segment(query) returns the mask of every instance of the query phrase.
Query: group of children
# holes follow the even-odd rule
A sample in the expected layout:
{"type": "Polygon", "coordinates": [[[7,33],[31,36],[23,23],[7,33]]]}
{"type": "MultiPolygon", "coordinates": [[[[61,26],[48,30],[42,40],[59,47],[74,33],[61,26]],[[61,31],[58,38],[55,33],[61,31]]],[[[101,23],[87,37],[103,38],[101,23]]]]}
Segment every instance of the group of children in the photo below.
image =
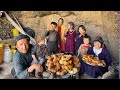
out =
{"type": "MultiPolygon", "coordinates": [[[[110,55],[106,48],[103,49],[104,46],[102,45],[104,44],[101,38],[102,37],[97,38],[94,42],[93,46],[90,45],[91,37],[86,34],[86,28],[82,25],[78,26],[78,30],[75,30],[74,27],[74,23],[72,22],[68,22],[67,27],[64,31],[61,29],[63,26],[63,20],[61,17],[58,21],[58,26],[57,23],[55,22],[51,22],[51,26],[50,30],[47,31],[44,37],[42,37],[34,47],[32,52],[33,62],[34,63],[38,63],[42,65],[45,61],[45,59],[46,55],[50,56],[50,55],[58,53],[65,53],[78,56],[81,63],[81,72],[79,73],[83,73],[85,72],[91,76],[96,77],[101,74],[100,72],[100,74],[97,72],[97,75],[93,75],[93,73],[96,73],[96,70],[92,71],[93,69],[93,67],[91,68],[91,72],[89,73],[87,73],[86,67],[82,60],[81,60],[82,55],[87,54],[91,54],[99,57],[99,53],[102,60],[105,60],[108,66],[107,65],[107,69],[110,64],[111,64],[110,55]],[[47,41],[47,46],[45,43],[45,38],[47,41]],[[90,51],[91,47],[92,49],[93,52],[90,52],[90,51]],[[60,26],[59,27],[59,22],[62,25],[60,26]],[[56,29],[58,27],[58,32],[56,29]],[[103,51],[104,49],[104,53],[103,51]],[[62,32],[64,33],[61,33],[62,32]],[[102,54],[104,55],[101,55],[102,54]]],[[[102,73],[102,74],[105,72],[102,67],[103,72],[102,73]]],[[[99,69],[101,69],[100,67],[99,69]]]]}

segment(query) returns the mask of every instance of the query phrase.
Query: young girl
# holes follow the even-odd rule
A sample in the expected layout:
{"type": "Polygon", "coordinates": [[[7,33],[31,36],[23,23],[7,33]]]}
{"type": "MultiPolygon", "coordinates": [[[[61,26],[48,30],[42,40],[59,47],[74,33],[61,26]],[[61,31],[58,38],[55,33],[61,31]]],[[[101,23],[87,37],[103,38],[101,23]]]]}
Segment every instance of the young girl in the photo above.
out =
{"type": "Polygon", "coordinates": [[[83,61],[82,60],[81,67],[81,71],[80,69],[81,74],[84,73],[88,74],[89,75],[94,78],[97,78],[98,76],[102,76],[104,73],[108,71],[108,66],[112,65],[111,64],[111,57],[109,51],[104,47],[104,43],[102,38],[98,36],[97,36],[94,41],[94,46],[89,48],[87,54],[96,56],[97,57],[101,60],[104,60],[106,64],[106,66],[105,67],[93,66],[87,64],[83,61]]]}
{"type": "Polygon", "coordinates": [[[66,51],[65,50],[65,34],[64,36],[65,32],[65,28],[66,29],[64,25],[63,26],[64,21],[63,18],[59,18],[58,23],[58,31],[59,39],[59,43],[60,47],[59,48],[59,53],[66,51]]]}
{"type": "Polygon", "coordinates": [[[82,59],[80,57],[83,55],[87,54],[88,48],[91,47],[90,42],[91,39],[90,36],[84,36],[83,39],[83,44],[81,44],[78,50],[78,56],[80,60],[82,59]]]}
{"type": "Polygon", "coordinates": [[[75,39],[76,31],[74,29],[74,23],[73,22],[69,22],[68,25],[68,30],[66,34],[66,40],[65,47],[65,51],[66,53],[75,54],[75,39]]]}
{"type": "Polygon", "coordinates": [[[78,28],[78,30],[76,34],[76,38],[75,47],[76,55],[78,55],[78,50],[81,44],[83,44],[83,37],[87,35],[86,33],[86,29],[84,25],[80,25],[78,28]]]}
{"type": "MultiPolygon", "coordinates": [[[[33,61],[32,64],[35,63],[37,63],[43,66],[44,61],[45,63],[45,59],[47,52],[47,46],[45,44],[45,38],[43,37],[41,37],[37,44],[33,47],[32,54],[33,61]]],[[[37,77],[39,77],[38,73],[36,70],[35,75],[37,77]]]]}

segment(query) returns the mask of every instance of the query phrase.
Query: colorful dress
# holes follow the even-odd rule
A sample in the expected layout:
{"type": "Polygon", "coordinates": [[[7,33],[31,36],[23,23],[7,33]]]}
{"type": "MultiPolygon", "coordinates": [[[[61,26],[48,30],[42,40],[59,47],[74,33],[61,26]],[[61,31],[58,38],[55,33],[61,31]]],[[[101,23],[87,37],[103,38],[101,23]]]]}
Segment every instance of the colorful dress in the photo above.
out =
{"type": "Polygon", "coordinates": [[[59,52],[64,52],[65,50],[65,41],[64,43],[65,34],[64,36],[65,28],[63,24],[61,27],[58,27],[58,31],[59,39],[59,43],[60,47],[59,48],[59,52]]]}
{"type": "MultiPolygon", "coordinates": [[[[97,78],[98,76],[102,76],[104,73],[108,71],[108,66],[112,65],[111,64],[111,57],[109,52],[104,46],[102,49],[102,52],[98,55],[99,59],[104,60],[106,64],[106,67],[93,66],[86,64],[83,60],[81,63],[80,73],[82,74],[85,73],[89,75],[94,78],[97,78]]],[[[93,50],[93,47],[90,47],[88,50],[87,54],[96,56],[93,50]]]]}
{"type": "Polygon", "coordinates": [[[70,31],[68,31],[66,37],[65,50],[65,52],[72,53],[70,54],[75,54],[75,39],[76,31],[74,30],[70,31]]]}

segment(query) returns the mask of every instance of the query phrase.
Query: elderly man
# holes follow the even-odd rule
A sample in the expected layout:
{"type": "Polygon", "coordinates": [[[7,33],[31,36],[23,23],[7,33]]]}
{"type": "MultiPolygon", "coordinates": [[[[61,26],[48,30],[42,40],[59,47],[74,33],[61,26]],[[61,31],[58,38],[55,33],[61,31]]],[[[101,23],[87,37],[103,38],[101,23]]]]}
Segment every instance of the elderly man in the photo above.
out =
{"type": "Polygon", "coordinates": [[[13,64],[14,66],[12,70],[11,71],[12,74],[14,78],[19,79],[24,79],[32,75],[34,75],[34,70],[36,70],[40,72],[44,71],[43,70],[43,67],[41,65],[37,64],[35,64],[31,65],[32,59],[30,51],[31,50],[29,42],[30,40],[30,38],[26,35],[21,34],[15,38],[15,42],[16,48],[17,49],[15,55],[14,53],[13,64]]]}

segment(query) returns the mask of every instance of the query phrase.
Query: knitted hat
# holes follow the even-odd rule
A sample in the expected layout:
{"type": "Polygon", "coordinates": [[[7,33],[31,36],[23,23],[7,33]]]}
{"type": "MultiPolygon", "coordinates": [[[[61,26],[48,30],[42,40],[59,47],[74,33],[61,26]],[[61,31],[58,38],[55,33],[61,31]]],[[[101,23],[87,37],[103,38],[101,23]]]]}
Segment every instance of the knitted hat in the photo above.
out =
{"type": "Polygon", "coordinates": [[[94,42],[97,41],[99,41],[102,45],[104,43],[103,39],[99,36],[97,36],[96,38],[95,36],[94,42]]]}
{"type": "Polygon", "coordinates": [[[15,46],[17,42],[22,39],[25,38],[28,40],[29,43],[30,39],[27,35],[19,34],[15,39],[14,43],[15,41],[15,46]]]}

